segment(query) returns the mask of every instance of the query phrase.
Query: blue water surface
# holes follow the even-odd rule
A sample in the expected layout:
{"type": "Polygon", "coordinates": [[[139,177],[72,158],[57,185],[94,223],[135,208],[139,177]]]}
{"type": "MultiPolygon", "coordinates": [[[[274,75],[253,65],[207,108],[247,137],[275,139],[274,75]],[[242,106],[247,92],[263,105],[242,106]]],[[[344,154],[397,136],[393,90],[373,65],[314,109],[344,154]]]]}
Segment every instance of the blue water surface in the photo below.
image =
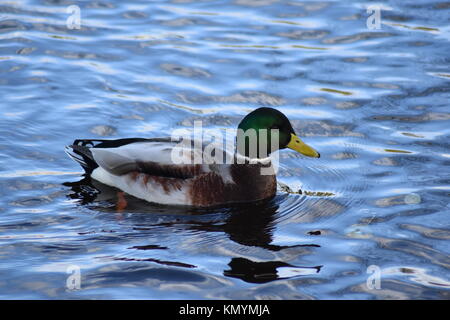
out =
{"type": "Polygon", "coordinates": [[[15,0],[0,3],[0,299],[450,299],[450,171],[450,41],[450,2],[425,0],[387,1],[204,0],[138,1],[15,0]],[[205,128],[234,129],[245,114],[262,105],[276,108],[287,114],[299,136],[321,153],[321,159],[306,158],[284,149],[280,154],[279,189],[276,198],[256,204],[201,210],[152,205],[131,199],[129,207],[119,213],[115,208],[115,191],[84,179],[82,169],[64,154],[64,147],[77,138],[115,139],[125,137],[168,137],[175,128],[189,129],[199,119],[205,128]]]}

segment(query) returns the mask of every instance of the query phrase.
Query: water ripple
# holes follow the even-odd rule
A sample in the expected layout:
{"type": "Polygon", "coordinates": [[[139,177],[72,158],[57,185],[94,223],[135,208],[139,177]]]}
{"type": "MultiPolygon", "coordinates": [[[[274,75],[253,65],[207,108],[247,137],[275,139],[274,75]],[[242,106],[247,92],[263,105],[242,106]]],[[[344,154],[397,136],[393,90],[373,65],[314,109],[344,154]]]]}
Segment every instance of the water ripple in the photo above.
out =
{"type": "Polygon", "coordinates": [[[0,5],[0,225],[0,298],[41,298],[278,299],[449,299],[448,219],[450,182],[449,115],[448,3],[444,1],[386,1],[381,6],[380,30],[367,28],[367,1],[343,2],[264,0],[229,0],[212,5],[207,1],[83,1],[32,0],[0,5]],[[251,204],[202,210],[154,205],[130,198],[126,211],[116,211],[117,191],[84,178],[79,167],[64,155],[63,147],[76,138],[154,137],[168,135],[176,128],[188,129],[199,119],[207,129],[235,129],[241,118],[259,105],[277,108],[289,117],[297,134],[321,153],[321,159],[308,159],[287,150],[280,151],[279,189],[274,199],[251,204]],[[74,266],[81,268],[81,290],[66,290],[67,269],[74,266]],[[377,265],[381,271],[381,290],[371,290],[367,285],[367,267],[377,265]],[[74,4],[81,9],[80,29],[69,29],[67,7],[74,4]]]}

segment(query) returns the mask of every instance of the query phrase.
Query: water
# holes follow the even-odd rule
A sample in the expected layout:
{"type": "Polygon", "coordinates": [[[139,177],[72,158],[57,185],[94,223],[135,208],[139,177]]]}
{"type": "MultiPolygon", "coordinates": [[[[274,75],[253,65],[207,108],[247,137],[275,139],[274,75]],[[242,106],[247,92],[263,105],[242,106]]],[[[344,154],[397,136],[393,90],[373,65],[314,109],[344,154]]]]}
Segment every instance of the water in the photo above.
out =
{"type": "Polygon", "coordinates": [[[106,298],[171,299],[450,299],[449,213],[450,177],[449,125],[450,53],[449,2],[439,1],[381,1],[381,29],[367,28],[369,1],[309,2],[266,0],[204,1],[81,1],[31,0],[0,3],[0,297],[4,299],[106,298]],[[274,106],[288,115],[299,135],[322,154],[321,159],[307,159],[288,151],[281,152],[280,187],[276,198],[252,205],[205,210],[190,210],[132,202],[122,213],[115,210],[115,192],[99,185],[100,193],[82,177],[81,168],[64,154],[64,146],[79,138],[156,137],[170,135],[174,128],[190,128],[195,120],[202,120],[206,128],[235,128],[244,115],[258,106],[274,106]],[[81,30],[67,28],[77,23],[66,10],[71,5],[78,5],[81,15],[81,30]]]}

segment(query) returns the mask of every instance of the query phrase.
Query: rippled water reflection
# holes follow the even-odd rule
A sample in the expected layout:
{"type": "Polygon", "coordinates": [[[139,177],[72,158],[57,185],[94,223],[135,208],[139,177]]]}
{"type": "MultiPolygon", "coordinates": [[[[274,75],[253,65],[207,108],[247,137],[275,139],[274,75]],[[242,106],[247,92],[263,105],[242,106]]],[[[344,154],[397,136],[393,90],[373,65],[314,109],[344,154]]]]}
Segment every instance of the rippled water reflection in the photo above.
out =
{"type": "Polygon", "coordinates": [[[381,4],[381,30],[369,30],[366,25],[368,1],[325,2],[266,0],[204,1],[29,1],[8,1],[0,4],[0,243],[0,298],[61,298],[320,299],[400,299],[450,299],[449,158],[449,47],[448,1],[388,1],[381,4]],[[289,151],[282,151],[278,195],[274,199],[255,204],[203,210],[150,205],[132,198],[126,211],[116,212],[114,190],[82,178],[80,168],[64,155],[63,147],[77,138],[155,137],[169,135],[174,128],[188,128],[198,119],[208,128],[235,128],[244,115],[258,106],[274,106],[288,115],[297,133],[322,154],[321,159],[305,159],[289,151]],[[80,6],[82,29],[67,29],[68,5],[80,6]],[[68,266],[80,267],[81,290],[67,290],[68,266]],[[371,289],[367,284],[369,265],[381,268],[381,289],[371,289]]]}

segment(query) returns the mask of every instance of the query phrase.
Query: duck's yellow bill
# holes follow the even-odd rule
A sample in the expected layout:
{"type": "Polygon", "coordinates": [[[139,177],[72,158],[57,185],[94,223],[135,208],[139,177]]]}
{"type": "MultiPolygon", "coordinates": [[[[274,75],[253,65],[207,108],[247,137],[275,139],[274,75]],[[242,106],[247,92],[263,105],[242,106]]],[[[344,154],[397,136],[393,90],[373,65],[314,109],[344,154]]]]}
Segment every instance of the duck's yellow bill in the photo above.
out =
{"type": "Polygon", "coordinates": [[[299,138],[295,135],[291,133],[291,139],[287,147],[300,153],[306,156],[311,157],[319,158],[320,154],[315,150],[311,147],[306,144],[299,138]]]}

